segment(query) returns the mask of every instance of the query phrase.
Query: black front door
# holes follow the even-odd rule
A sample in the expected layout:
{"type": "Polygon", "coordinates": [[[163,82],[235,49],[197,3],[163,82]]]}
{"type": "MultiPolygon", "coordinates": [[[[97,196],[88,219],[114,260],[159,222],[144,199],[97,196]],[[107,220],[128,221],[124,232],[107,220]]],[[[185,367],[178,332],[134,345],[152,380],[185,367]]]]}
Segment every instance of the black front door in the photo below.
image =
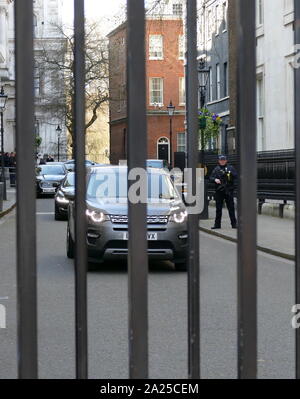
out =
{"type": "Polygon", "coordinates": [[[167,144],[159,144],[158,147],[158,159],[163,160],[169,161],[169,145],[167,144]]]}

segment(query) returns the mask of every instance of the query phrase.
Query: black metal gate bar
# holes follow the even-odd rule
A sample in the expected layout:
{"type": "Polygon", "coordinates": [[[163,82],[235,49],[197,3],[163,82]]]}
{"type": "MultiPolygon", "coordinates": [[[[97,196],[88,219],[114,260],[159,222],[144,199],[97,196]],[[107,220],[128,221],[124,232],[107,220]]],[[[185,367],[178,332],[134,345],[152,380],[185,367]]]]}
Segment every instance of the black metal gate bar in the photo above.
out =
{"type": "Polygon", "coordinates": [[[257,181],[256,158],[256,56],[255,15],[255,0],[237,0],[237,7],[237,89],[237,135],[240,170],[238,204],[238,377],[242,379],[256,378],[257,374],[257,260],[256,247],[257,241],[256,236],[257,218],[256,197],[257,181]]]}
{"type": "Polygon", "coordinates": [[[38,374],[37,358],[38,354],[37,341],[37,284],[36,261],[36,200],[35,177],[34,122],[34,93],[33,74],[34,66],[33,43],[33,0],[15,0],[15,18],[16,94],[16,141],[17,163],[17,283],[18,305],[18,374],[21,379],[37,378],[38,374]]]}
{"type": "MultiPolygon", "coordinates": [[[[199,245],[199,214],[189,214],[188,219],[188,232],[189,240],[188,249],[189,253],[188,270],[188,370],[189,378],[196,379],[200,379],[200,300],[199,245]]],[[[187,86],[186,94],[187,114],[187,131],[188,153],[188,168],[193,171],[193,193],[196,193],[196,171],[198,163],[198,92],[197,59],[197,0],[187,0],[186,4],[187,54],[186,78],[187,86]]]]}
{"type": "Polygon", "coordinates": [[[86,235],[86,177],[85,154],[85,40],[84,17],[84,0],[74,0],[74,12],[75,58],[74,68],[75,90],[75,133],[74,137],[75,151],[75,177],[76,181],[75,214],[75,312],[76,334],[76,378],[85,380],[88,376],[88,344],[87,321],[87,258],[86,235]]]}
{"type": "MultiPolygon", "coordinates": [[[[146,237],[147,233],[146,219],[147,213],[147,204],[143,203],[132,204],[128,198],[129,231],[128,254],[128,284],[129,306],[129,372],[130,378],[148,378],[148,266],[147,243],[146,237]]],[[[127,90],[128,120],[128,172],[134,168],[146,168],[147,147],[146,100],[145,71],[145,13],[144,0],[127,0],[127,78],[128,86],[127,90]]],[[[146,181],[142,183],[147,185],[146,181]]]]}
{"type": "MultiPolygon", "coordinates": [[[[296,173],[296,197],[295,204],[296,208],[295,219],[295,254],[296,258],[295,267],[295,282],[296,304],[300,304],[300,183],[299,185],[300,179],[300,68],[296,68],[295,64],[295,151],[296,173]]],[[[295,46],[300,44],[300,0],[294,0],[295,28],[295,46]]],[[[300,380],[300,330],[299,327],[296,331],[296,378],[300,380]]]]}

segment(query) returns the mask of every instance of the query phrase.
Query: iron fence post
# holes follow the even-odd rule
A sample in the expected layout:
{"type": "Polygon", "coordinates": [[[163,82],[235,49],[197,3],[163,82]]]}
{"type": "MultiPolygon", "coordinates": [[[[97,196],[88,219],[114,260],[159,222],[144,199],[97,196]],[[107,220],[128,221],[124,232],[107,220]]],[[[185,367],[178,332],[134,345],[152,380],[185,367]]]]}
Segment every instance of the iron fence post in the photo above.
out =
{"type": "MultiPolygon", "coordinates": [[[[196,193],[196,171],[198,164],[198,141],[197,137],[198,127],[198,88],[197,53],[197,0],[187,0],[186,3],[187,52],[186,82],[187,125],[188,161],[188,167],[193,173],[192,185],[189,189],[196,193]]],[[[199,271],[200,267],[199,262],[199,214],[189,214],[188,219],[188,237],[189,235],[188,254],[188,374],[191,379],[200,379],[200,275],[199,271]]]]}
{"type": "Polygon", "coordinates": [[[75,151],[75,313],[76,335],[76,376],[79,380],[88,378],[88,344],[87,321],[87,271],[86,220],[86,177],[85,154],[85,39],[84,16],[84,0],[74,0],[74,34],[75,39],[74,43],[75,47],[74,57],[75,103],[75,133],[74,137],[75,151]]]}
{"type": "Polygon", "coordinates": [[[257,264],[256,244],[257,212],[256,192],[257,188],[256,143],[256,41],[255,0],[237,0],[237,39],[238,43],[237,50],[237,135],[239,162],[238,217],[238,378],[243,379],[251,379],[256,378],[257,372],[257,264]]]}
{"type": "Polygon", "coordinates": [[[0,116],[1,122],[0,120],[1,139],[1,171],[3,186],[3,200],[7,200],[6,180],[5,173],[4,153],[4,126],[3,115],[3,111],[0,112],[0,116]]]}
{"type": "Polygon", "coordinates": [[[16,135],[17,169],[17,296],[18,308],[17,312],[18,322],[18,374],[20,379],[36,379],[38,375],[37,309],[37,285],[36,262],[36,213],[35,160],[34,113],[34,84],[33,75],[34,65],[33,42],[33,0],[16,0],[14,5],[15,17],[15,45],[16,97],[16,135]]]}
{"type": "MultiPolygon", "coordinates": [[[[295,66],[295,100],[294,104],[295,110],[295,152],[296,192],[295,205],[296,209],[295,216],[295,294],[296,304],[300,304],[300,68],[295,66]]],[[[295,27],[295,34],[294,41],[296,46],[300,44],[300,0],[295,0],[294,3],[295,27]]],[[[296,352],[295,356],[296,362],[296,378],[300,380],[300,328],[298,328],[295,333],[296,345],[296,352]]]]}
{"type": "MultiPolygon", "coordinates": [[[[129,372],[130,378],[148,378],[148,275],[147,230],[146,220],[147,214],[147,204],[143,203],[132,204],[128,197],[128,229],[129,233],[128,250],[128,284],[129,306],[129,372]]],[[[144,0],[127,0],[127,70],[128,132],[127,140],[128,150],[128,173],[135,168],[146,168],[147,148],[146,98],[145,71],[145,13],[144,0]]],[[[128,181],[128,189],[132,182],[128,181]]],[[[148,182],[141,182],[147,186],[148,182]]]]}

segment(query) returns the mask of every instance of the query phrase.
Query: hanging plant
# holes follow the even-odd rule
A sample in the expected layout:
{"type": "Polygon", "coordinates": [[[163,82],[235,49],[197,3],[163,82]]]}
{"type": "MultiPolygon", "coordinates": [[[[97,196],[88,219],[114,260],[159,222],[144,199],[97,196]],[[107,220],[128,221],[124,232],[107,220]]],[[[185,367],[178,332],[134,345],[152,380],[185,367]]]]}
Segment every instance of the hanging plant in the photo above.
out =
{"type": "Polygon", "coordinates": [[[213,140],[218,138],[221,124],[222,124],[222,119],[219,115],[215,113],[211,113],[207,108],[203,108],[198,112],[199,126],[199,141],[200,147],[205,149],[209,143],[213,140]]]}
{"type": "Polygon", "coordinates": [[[42,143],[42,138],[40,136],[36,136],[35,139],[35,145],[36,149],[38,149],[42,143]]]}

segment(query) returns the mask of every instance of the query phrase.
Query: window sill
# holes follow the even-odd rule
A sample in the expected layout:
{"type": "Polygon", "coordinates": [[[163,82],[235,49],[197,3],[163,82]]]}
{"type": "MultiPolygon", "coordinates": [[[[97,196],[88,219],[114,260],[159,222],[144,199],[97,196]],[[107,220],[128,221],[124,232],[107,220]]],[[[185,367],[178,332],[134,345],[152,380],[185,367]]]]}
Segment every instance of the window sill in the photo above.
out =
{"type": "Polygon", "coordinates": [[[149,56],[149,60],[152,61],[152,60],[155,61],[160,61],[164,60],[164,58],[150,57],[149,56]]]}
{"type": "Polygon", "coordinates": [[[212,105],[225,101],[229,99],[229,96],[228,96],[226,97],[225,97],[211,101],[206,104],[208,105],[212,105]]]}
{"type": "Polygon", "coordinates": [[[256,36],[257,38],[263,36],[264,34],[264,26],[262,25],[260,25],[256,27],[256,36]]]}
{"type": "Polygon", "coordinates": [[[283,22],[284,26],[286,26],[294,22],[294,11],[290,11],[292,12],[287,13],[284,15],[284,19],[283,22]]]}
{"type": "Polygon", "coordinates": [[[155,108],[156,109],[165,107],[164,106],[164,104],[152,103],[150,103],[149,106],[155,108]]]}

